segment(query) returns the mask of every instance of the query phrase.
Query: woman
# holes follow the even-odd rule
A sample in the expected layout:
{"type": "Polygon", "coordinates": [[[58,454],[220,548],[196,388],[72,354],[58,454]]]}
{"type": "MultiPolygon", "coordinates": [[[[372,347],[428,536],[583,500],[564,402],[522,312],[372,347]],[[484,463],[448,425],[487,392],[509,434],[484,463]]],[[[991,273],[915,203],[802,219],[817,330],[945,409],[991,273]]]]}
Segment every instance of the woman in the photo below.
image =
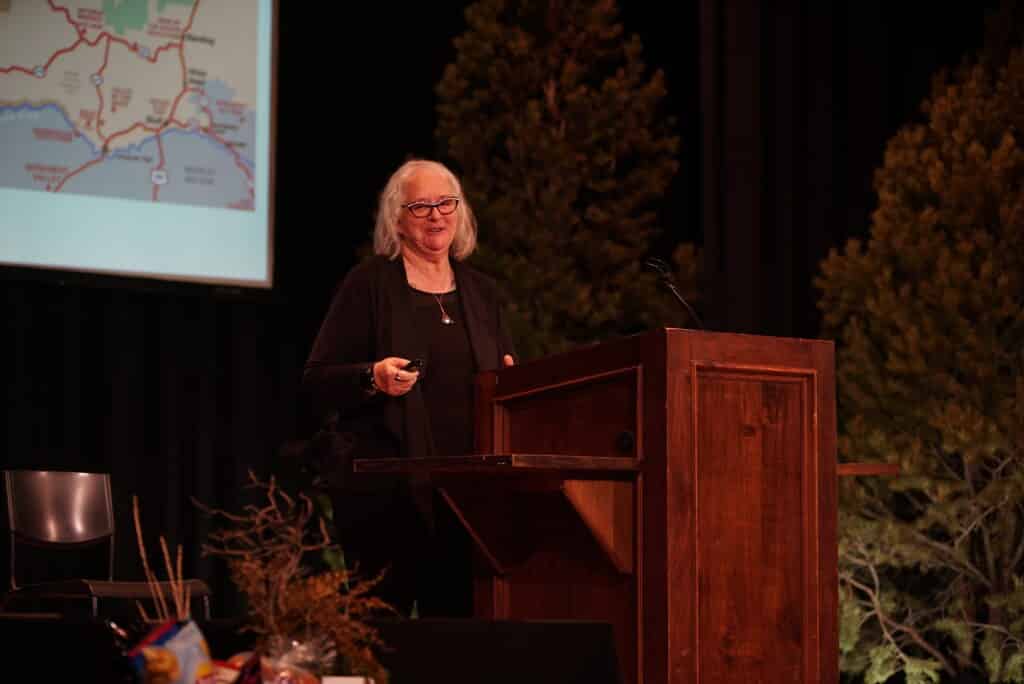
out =
{"type": "MultiPolygon", "coordinates": [[[[416,159],[405,163],[392,175],[381,194],[374,233],[374,257],[355,267],[346,277],[331,304],[305,367],[304,382],[320,414],[337,411],[344,429],[355,436],[355,457],[432,457],[472,453],[474,442],[474,374],[513,364],[514,352],[504,327],[501,302],[494,282],[462,262],[476,249],[476,221],[456,176],[440,163],[416,159]],[[422,370],[406,369],[413,360],[422,361],[422,370]]],[[[381,561],[393,560],[392,600],[403,603],[410,581],[395,554],[399,547],[417,555],[421,541],[437,547],[426,535],[433,521],[431,509],[444,516],[447,509],[433,506],[428,492],[403,481],[375,487],[373,491],[346,486],[338,503],[339,527],[346,556],[363,560],[363,573],[376,570],[381,561]],[[389,537],[401,532],[407,539],[405,545],[389,537]]],[[[420,606],[424,613],[465,613],[465,595],[454,608],[420,606]]],[[[445,532],[449,521],[437,519],[438,530],[445,532]]],[[[428,600],[421,587],[413,598],[428,600]]],[[[451,581],[469,584],[468,576],[451,581]]]]}

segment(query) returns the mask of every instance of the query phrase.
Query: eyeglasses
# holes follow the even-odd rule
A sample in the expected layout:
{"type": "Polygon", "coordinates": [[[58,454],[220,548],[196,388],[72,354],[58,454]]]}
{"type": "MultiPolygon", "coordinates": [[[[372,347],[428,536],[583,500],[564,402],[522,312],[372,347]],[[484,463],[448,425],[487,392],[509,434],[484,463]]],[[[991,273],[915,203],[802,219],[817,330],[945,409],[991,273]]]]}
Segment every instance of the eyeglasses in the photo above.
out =
{"type": "Polygon", "coordinates": [[[455,197],[447,197],[434,202],[414,202],[403,205],[415,218],[428,218],[431,214],[432,210],[436,208],[439,214],[444,215],[450,215],[456,210],[459,204],[459,198],[455,197]]]}

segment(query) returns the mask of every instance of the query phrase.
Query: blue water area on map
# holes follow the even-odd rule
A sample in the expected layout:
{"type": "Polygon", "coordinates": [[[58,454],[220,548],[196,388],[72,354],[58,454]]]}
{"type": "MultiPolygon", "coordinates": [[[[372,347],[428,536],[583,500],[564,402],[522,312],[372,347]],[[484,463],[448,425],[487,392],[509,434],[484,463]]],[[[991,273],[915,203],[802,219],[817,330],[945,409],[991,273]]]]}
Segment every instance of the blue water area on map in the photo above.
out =
{"type": "MultiPolygon", "coordinates": [[[[77,135],[59,107],[51,105],[38,107],[22,106],[0,109],[0,186],[21,189],[47,190],[67,174],[98,158],[98,151],[86,137],[77,135]]],[[[162,134],[168,182],[160,188],[159,200],[204,206],[227,207],[250,197],[247,176],[236,164],[235,155],[222,144],[199,132],[172,130],[162,134]]],[[[66,193],[144,200],[151,200],[153,195],[152,171],[159,163],[159,150],[154,137],[135,145],[117,149],[105,160],[83,170],[65,181],[60,191],[66,193]]]]}
{"type": "Polygon", "coordinates": [[[230,204],[249,199],[249,190],[247,177],[229,150],[219,143],[198,134],[177,131],[165,135],[164,149],[169,180],[160,193],[160,200],[194,204],[226,207],[230,204]]]}
{"type": "MultiPolygon", "coordinates": [[[[227,141],[243,143],[244,147],[236,148],[244,163],[251,169],[253,168],[253,153],[255,142],[255,123],[256,115],[254,110],[248,108],[242,112],[237,112],[232,108],[222,108],[217,105],[219,101],[232,102],[236,91],[223,81],[217,80],[208,80],[204,88],[210,109],[213,114],[215,127],[225,126],[230,128],[218,129],[218,135],[227,141]]],[[[198,100],[198,96],[194,96],[190,99],[194,102],[198,100]]]]}
{"type": "MultiPolygon", "coordinates": [[[[235,164],[233,155],[223,146],[197,131],[168,130],[162,137],[167,182],[159,188],[159,201],[205,206],[224,207],[247,198],[249,194],[246,176],[235,164]]],[[[159,151],[155,138],[150,138],[138,145],[115,151],[109,159],[70,180],[63,188],[66,192],[151,200],[153,195],[153,171],[159,164],[159,151]]]]}
{"type": "Polygon", "coordinates": [[[33,173],[50,177],[62,175],[59,170],[29,169],[25,167],[32,165],[72,170],[95,158],[99,155],[86,138],[74,137],[69,141],[50,139],[38,139],[34,129],[46,132],[53,131],[73,134],[74,129],[65,117],[61,109],[53,105],[38,107],[23,105],[15,107],[0,107],[0,150],[4,150],[0,158],[0,186],[12,188],[46,190],[47,180],[34,180],[33,173]]]}
{"type": "Polygon", "coordinates": [[[149,200],[152,196],[151,168],[156,165],[157,151],[155,144],[145,144],[116,151],[101,163],[93,166],[65,182],[62,192],[131,199],[149,200]]]}

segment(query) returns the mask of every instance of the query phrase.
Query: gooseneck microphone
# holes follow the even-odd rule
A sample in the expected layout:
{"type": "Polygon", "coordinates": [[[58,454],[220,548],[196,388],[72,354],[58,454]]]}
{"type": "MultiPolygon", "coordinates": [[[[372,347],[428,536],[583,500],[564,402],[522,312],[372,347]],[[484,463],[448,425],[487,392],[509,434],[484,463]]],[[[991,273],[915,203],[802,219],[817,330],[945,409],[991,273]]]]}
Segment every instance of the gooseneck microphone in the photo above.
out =
{"type": "Polygon", "coordinates": [[[650,257],[645,262],[645,266],[657,272],[659,282],[670,291],[679,302],[684,306],[688,313],[694,320],[700,329],[704,329],[704,325],[702,321],[695,311],[678,290],[676,286],[672,270],[668,263],[661,259],[656,257],[650,257]]]}

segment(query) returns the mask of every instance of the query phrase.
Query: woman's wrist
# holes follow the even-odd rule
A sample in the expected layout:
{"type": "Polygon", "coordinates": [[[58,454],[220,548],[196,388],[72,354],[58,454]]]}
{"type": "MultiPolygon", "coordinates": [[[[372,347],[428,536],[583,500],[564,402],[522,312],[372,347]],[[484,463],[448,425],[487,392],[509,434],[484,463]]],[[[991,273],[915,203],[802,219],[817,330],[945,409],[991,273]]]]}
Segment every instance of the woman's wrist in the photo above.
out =
{"type": "Polygon", "coordinates": [[[363,373],[361,383],[364,391],[368,396],[372,396],[378,393],[380,389],[376,382],[375,375],[375,364],[370,364],[363,373]]]}

